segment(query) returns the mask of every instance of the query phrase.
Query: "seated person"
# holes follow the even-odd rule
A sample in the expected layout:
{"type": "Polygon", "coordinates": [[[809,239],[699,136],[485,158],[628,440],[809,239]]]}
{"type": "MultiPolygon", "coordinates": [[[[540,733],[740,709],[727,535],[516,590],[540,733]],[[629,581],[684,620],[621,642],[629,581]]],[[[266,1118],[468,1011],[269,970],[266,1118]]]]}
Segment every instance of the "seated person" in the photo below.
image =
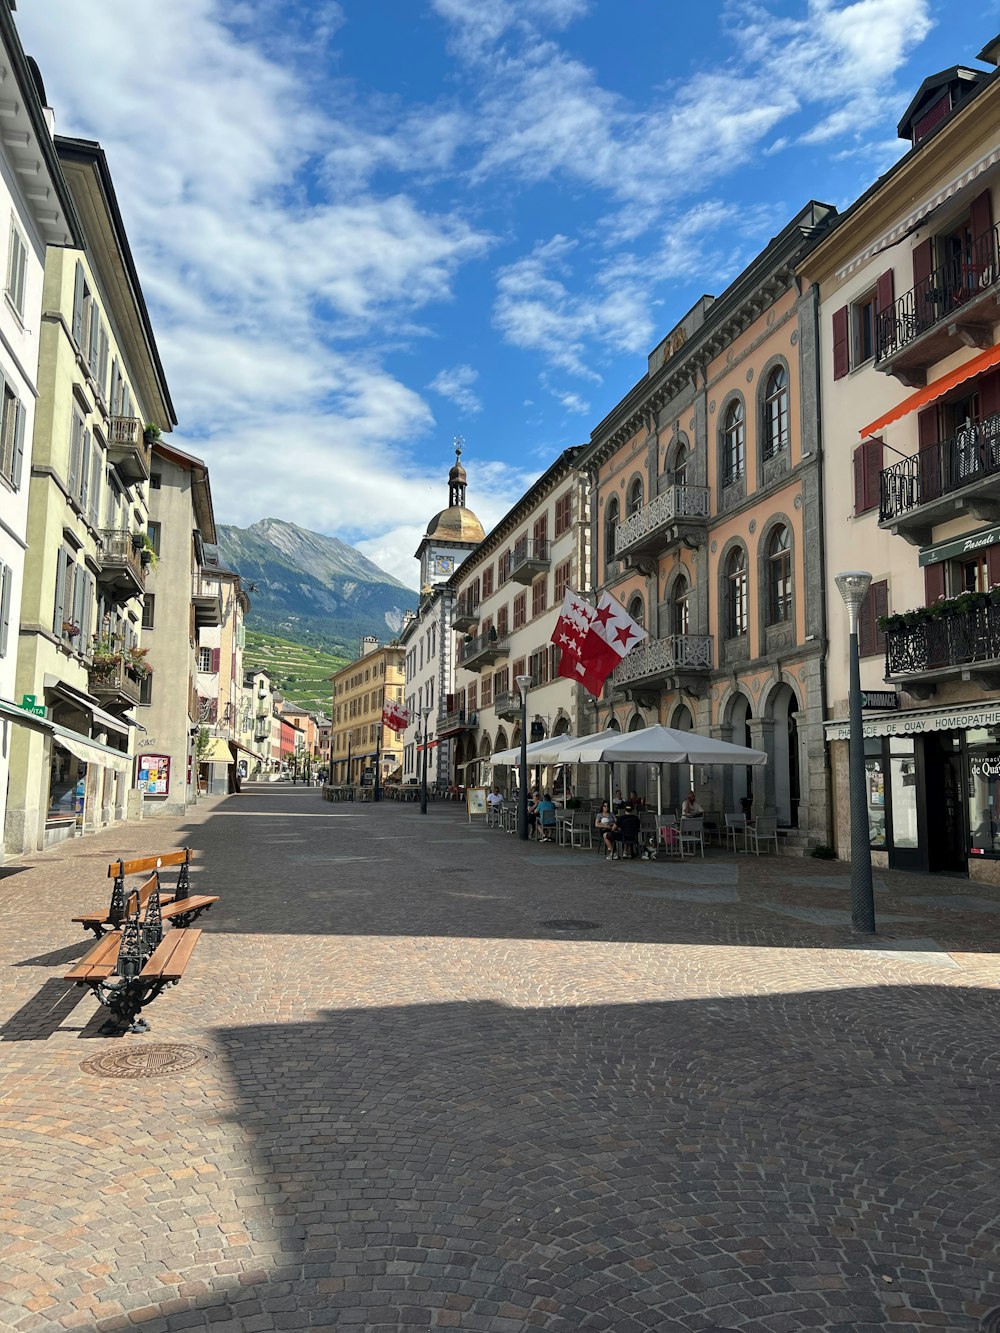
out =
{"type": "Polygon", "coordinates": [[[634,812],[638,812],[643,809],[645,803],[633,789],[629,792],[628,802],[634,812]]]}
{"type": "Polygon", "coordinates": [[[614,827],[614,819],[611,813],[609,802],[603,801],[600,810],[595,817],[594,826],[604,844],[606,852],[609,856],[613,850],[613,844],[611,838],[611,834],[614,827]]]}
{"type": "Polygon", "coordinates": [[[556,807],[551,798],[550,793],[546,792],[536,804],[535,808],[540,842],[553,842],[556,826],[556,807]]]}
{"type": "Polygon", "coordinates": [[[496,786],[494,786],[487,795],[487,804],[491,813],[495,816],[503,804],[503,798],[496,786]]]}
{"type": "Polygon", "coordinates": [[[639,845],[641,822],[639,816],[634,811],[630,804],[626,804],[622,813],[617,819],[615,837],[618,847],[619,858],[623,859],[625,847],[629,847],[629,855],[633,858],[639,854],[639,845]]]}
{"type": "Polygon", "coordinates": [[[534,789],[528,793],[527,808],[527,817],[529,837],[535,836],[537,814],[537,808],[540,798],[538,790],[534,789]]]}
{"type": "Polygon", "coordinates": [[[620,789],[615,789],[612,804],[612,808],[615,816],[622,812],[625,802],[620,789]]]}
{"type": "Polygon", "coordinates": [[[682,805],[681,812],[682,817],[687,818],[699,817],[704,815],[704,810],[696,799],[694,791],[691,790],[682,805]]]}

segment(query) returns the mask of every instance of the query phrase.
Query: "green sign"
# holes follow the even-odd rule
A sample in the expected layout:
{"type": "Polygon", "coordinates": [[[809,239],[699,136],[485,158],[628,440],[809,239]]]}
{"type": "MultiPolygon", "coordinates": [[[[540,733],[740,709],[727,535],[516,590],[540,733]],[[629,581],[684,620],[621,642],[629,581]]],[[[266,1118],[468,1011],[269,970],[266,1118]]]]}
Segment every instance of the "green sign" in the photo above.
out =
{"type": "Polygon", "coordinates": [[[951,539],[936,545],[925,547],[920,551],[918,559],[919,566],[923,567],[953,557],[972,553],[1000,542],[1000,526],[995,524],[967,534],[959,538],[951,539]]]}
{"type": "Polygon", "coordinates": [[[47,710],[45,705],[40,705],[36,703],[36,698],[34,695],[24,694],[20,704],[21,709],[36,716],[45,718],[47,710]]]}

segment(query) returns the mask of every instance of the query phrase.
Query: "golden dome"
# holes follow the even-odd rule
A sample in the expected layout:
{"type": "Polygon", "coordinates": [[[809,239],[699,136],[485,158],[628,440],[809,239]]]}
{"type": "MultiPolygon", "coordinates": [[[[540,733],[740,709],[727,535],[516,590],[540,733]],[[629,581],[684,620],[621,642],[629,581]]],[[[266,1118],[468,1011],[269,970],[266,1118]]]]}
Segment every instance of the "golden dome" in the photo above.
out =
{"type": "Polygon", "coordinates": [[[426,536],[442,539],[477,544],[484,540],[485,534],[479,519],[468,509],[463,506],[455,505],[441,511],[432,518],[426,530],[426,536]]]}

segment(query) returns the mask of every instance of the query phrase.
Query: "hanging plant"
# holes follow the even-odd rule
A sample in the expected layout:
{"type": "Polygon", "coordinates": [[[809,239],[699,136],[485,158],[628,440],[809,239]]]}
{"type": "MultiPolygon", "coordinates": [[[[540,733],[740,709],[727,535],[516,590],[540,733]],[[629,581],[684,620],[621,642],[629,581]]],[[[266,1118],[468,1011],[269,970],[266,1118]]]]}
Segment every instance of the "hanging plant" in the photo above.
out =
{"type": "Polygon", "coordinates": [[[92,670],[99,675],[110,675],[120,666],[122,659],[121,653],[111,639],[106,636],[95,636],[91,652],[92,670]]]}
{"type": "Polygon", "coordinates": [[[126,665],[129,672],[140,680],[144,679],[151,675],[154,667],[147,661],[148,648],[138,647],[129,648],[126,655],[126,665]]]}

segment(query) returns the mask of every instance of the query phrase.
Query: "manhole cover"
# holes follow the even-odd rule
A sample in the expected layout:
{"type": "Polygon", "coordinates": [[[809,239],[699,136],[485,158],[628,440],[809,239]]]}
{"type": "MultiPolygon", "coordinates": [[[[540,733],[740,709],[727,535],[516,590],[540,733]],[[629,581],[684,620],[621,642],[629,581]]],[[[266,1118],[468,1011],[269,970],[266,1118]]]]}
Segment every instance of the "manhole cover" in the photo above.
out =
{"type": "Polygon", "coordinates": [[[125,1050],[118,1050],[87,1059],[79,1066],[83,1071],[103,1078],[131,1079],[164,1077],[188,1069],[208,1058],[208,1052],[198,1047],[168,1044],[133,1046],[125,1050]]]}
{"type": "Polygon", "coordinates": [[[542,928],[557,930],[594,930],[600,928],[600,923],[584,919],[548,919],[538,923],[542,928]]]}

